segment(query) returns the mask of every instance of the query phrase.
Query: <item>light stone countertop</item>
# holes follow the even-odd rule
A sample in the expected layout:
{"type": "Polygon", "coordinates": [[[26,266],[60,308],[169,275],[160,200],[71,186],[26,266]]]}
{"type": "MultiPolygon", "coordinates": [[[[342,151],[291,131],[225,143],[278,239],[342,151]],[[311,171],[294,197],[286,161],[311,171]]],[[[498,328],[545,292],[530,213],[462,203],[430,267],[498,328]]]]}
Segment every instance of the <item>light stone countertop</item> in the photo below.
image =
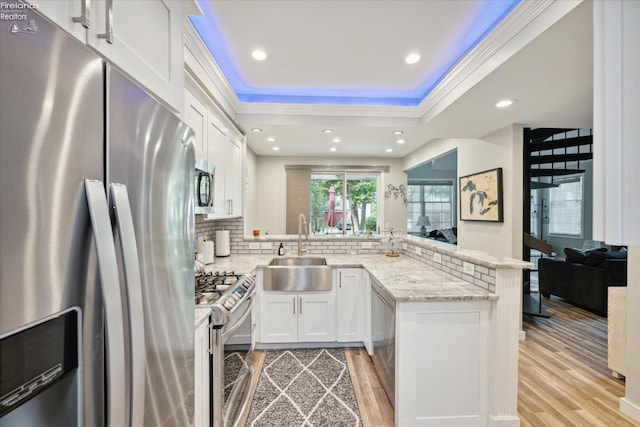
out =
{"type": "MultiPolygon", "coordinates": [[[[455,256],[460,259],[490,268],[499,268],[530,269],[534,267],[532,263],[525,261],[507,257],[498,257],[479,250],[465,249],[455,245],[414,235],[400,234],[396,236],[406,242],[440,253],[444,255],[455,256]]],[[[367,236],[361,235],[356,236],[352,235],[331,234],[327,235],[319,234],[317,235],[309,234],[309,241],[386,241],[388,235],[383,235],[375,234],[367,236]]],[[[249,236],[244,237],[244,242],[290,242],[299,240],[297,235],[261,235],[262,236],[256,238],[249,236]]]]}
{"type": "MultiPolygon", "coordinates": [[[[360,241],[365,240],[379,241],[383,239],[383,236],[378,234],[364,235],[355,235],[347,233],[346,235],[340,234],[309,234],[309,241],[333,241],[356,240],[360,241]]],[[[270,241],[276,242],[285,241],[289,242],[292,241],[298,241],[298,235],[296,234],[279,235],[273,234],[262,234],[258,237],[254,237],[250,235],[244,236],[244,241],[247,242],[257,241],[255,242],[270,241]]]]}
{"type": "Polygon", "coordinates": [[[507,257],[498,257],[482,251],[462,248],[456,245],[416,236],[408,235],[403,237],[406,242],[410,242],[421,247],[438,252],[445,255],[451,255],[454,253],[457,258],[490,268],[502,268],[525,269],[530,269],[534,267],[532,263],[525,261],[507,257]]]}
{"type": "MultiPolygon", "coordinates": [[[[387,292],[398,302],[445,301],[478,300],[497,300],[497,295],[464,280],[457,278],[442,271],[402,255],[398,257],[388,257],[383,254],[372,254],[352,255],[346,254],[326,255],[317,255],[326,257],[328,265],[334,267],[364,267],[387,292]]],[[[232,255],[228,257],[217,257],[214,264],[206,265],[206,271],[232,270],[238,273],[249,273],[259,266],[266,266],[275,255],[232,255]]]]}

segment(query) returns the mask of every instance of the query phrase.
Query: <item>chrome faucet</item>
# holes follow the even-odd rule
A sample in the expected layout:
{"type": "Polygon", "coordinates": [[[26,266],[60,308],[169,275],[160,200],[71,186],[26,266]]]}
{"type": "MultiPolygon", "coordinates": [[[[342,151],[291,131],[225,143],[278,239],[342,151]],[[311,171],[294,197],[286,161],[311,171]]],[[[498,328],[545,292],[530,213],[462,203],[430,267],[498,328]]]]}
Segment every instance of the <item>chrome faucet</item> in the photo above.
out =
{"type": "Polygon", "coordinates": [[[305,238],[305,242],[308,241],[308,229],[305,216],[302,212],[301,214],[300,212],[298,220],[298,251],[297,255],[302,257],[302,253],[308,251],[306,247],[303,247],[302,242],[302,230],[304,227],[305,238]]]}

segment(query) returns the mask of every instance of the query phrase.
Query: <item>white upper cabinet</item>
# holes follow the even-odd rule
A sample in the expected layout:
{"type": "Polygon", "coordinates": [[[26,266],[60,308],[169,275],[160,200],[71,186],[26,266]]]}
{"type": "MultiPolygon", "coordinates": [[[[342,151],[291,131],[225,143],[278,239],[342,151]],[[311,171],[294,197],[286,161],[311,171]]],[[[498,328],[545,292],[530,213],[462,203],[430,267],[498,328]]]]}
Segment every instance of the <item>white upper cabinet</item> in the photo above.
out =
{"type": "Polygon", "coordinates": [[[226,155],[228,171],[225,175],[226,183],[225,181],[226,198],[229,208],[228,215],[234,217],[238,217],[242,215],[242,173],[243,169],[242,154],[242,142],[231,138],[226,144],[226,155]]]}
{"type": "Polygon", "coordinates": [[[195,152],[196,157],[202,159],[208,159],[207,128],[207,110],[204,104],[188,91],[186,91],[185,94],[184,119],[187,125],[193,129],[195,133],[195,139],[196,143],[195,152]]]}
{"type": "Polygon", "coordinates": [[[37,4],[37,10],[44,15],[50,20],[82,42],[86,44],[87,31],[86,27],[92,25],[92,9],[86,7],[85,0],[59,0],[43,1],[31,0],[27,2],[33,5],[37,4]]]}
{"type": "Polygon", "coordinates": [[[189,78],[186,83],[188,88],[185,94],[184,115],[185,122],[194,129],[196,136],[196,157],[206,160],[215,166],[214,193],[214,202],[215,212],[208,215],[208,219],[217,219],[242,217],[242,173],[244,165],[244,137],[223,114],[201,87],[189,78]]]}
{"type": "Polygon", "coordinates": [[[195,1],[159,0],[54,0],[38,2],[38,9],[49,18],[82,42],[87,44],[121,69],[177,113],[182,113],[184,82],[183,30],[187,14],[197,13],[198,9],[195,1]]]}
{"type": "Polygon", "coordinates": [[[210,112],[207,126],[208,132],[207,136],[208,144],[208,161],[215,166],[215,182],[214,195],[215,213],[209,218],[229,218],[242,216],[242,194],[240,181],[243,164],[242,142],[239,137],[234,136],[222,123],[214,113],[210,112]]]}

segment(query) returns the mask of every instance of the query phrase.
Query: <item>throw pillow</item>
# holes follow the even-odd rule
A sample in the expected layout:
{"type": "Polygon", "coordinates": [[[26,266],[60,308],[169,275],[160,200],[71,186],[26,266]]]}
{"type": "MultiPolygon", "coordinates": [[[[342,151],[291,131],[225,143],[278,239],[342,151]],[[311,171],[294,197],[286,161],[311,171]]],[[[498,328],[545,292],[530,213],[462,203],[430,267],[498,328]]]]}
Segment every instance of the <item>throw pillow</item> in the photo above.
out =
{"type": "Polygon", "coordinates": [[[441,234],[446,238],[449,243],[457,243],[457,238],[456,236],[451,229],[443,229],[439,231],[441,232],[441,234]]]}
{"type": "Polygon", "coordinates": [[[626,251],[620,250],[622,251],[610,252],[606,252],[604,255],[609,259],[627,259],[628,252],[626,251]]]}
{"type": "Polygon", "coordinates": [[[591,251],[586,257],[584,261],[583,260],[584,265],[593,266],[599,266],[606,258],[607,260],[607,256],[605,252],[597,251],[591,251]]]}
{"type": "Polygon", "coordinates": [[[564,248],[564,252],[566,259],[567,262],[578,263],[582,263],[585,261],[586,257],[585,253],[582,251],[578,249],[572,248],[564,248]]]}

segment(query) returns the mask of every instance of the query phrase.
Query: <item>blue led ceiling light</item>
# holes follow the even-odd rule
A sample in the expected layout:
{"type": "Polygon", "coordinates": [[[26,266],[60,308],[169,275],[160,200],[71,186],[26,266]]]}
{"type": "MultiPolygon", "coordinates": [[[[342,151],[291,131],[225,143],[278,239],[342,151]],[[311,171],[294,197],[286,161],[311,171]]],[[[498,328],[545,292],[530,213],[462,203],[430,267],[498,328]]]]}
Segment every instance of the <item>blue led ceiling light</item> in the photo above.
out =
{"type": "Polygon", "coordinates": [[[471,25],[457,44],[451,60],[444,64],[418,87],[411,90],[352,89],[300,88],[271,88],[252,87],[246,84],[232,59],[232,55],[225,43],[208,0],[197,0],[204,16],[194,16],[189,18],[241,102],[254,103],[275,103],[331,105],[404,106],[417,106],[431,93],[453,67],[479,44],[522,0],[483,0],[471,25]]]}

